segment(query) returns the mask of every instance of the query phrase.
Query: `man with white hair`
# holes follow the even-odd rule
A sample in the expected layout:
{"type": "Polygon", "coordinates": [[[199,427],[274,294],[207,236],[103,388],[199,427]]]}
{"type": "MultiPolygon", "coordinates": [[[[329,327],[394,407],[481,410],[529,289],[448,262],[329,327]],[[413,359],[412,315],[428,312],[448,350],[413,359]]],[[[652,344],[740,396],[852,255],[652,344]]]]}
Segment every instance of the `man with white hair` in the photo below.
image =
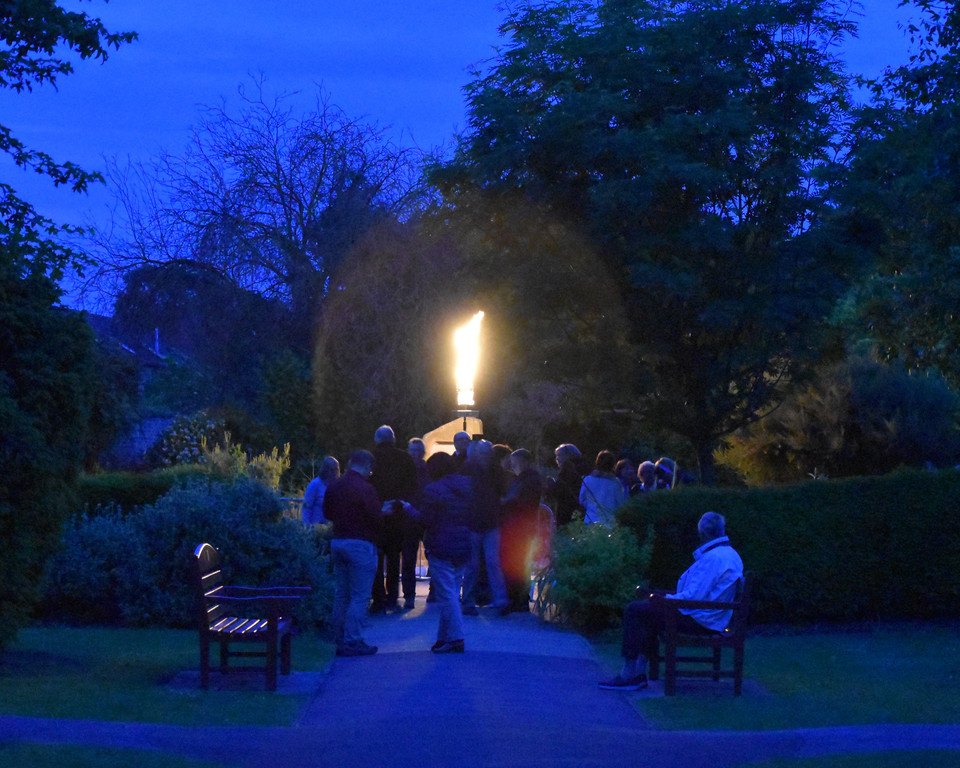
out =
{"type": "MultiPolygon", "coordinates": [[[[694,562],[681,576],[674,594],[664,595],[665,599],[712,601],[728,601],[733,599],[738,583],[743,579],[743,562],[725,534],[725,519],[711,510],[700,518],[698,529],[701,545],[693,554],[694,562]]],[[[648,659],[658,654],[659,634],[664,630],[664,614],[659,604],[648,600],[630,602],[624,610],[622,650],[623,664],[621,671],[616,677],[599,683],[600,688],[611,690],[638,690],[647,686],[647,671],[648,659]]],[[[689,634],[710,634],[726,629],[733,611],[720,609],[680,609],[677,625],[681,632],[689,634]]]]}

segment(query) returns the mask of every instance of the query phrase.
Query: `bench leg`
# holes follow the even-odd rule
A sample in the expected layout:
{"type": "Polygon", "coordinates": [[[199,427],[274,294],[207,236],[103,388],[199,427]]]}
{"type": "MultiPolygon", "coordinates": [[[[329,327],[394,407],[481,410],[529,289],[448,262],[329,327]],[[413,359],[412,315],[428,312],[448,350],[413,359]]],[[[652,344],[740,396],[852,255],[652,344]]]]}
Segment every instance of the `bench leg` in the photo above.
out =
{"type": "Polygon", "coordinates": [[[288,675],[291,673],[291,647],[292,635],[288,633],[283,636],[281,640],[280,667],[281,674],[288,675]]]}
{"type": "Polygon", "coordinates": [[[266,656],[266,689],[274,692],[277,688],[277,638],[274,636],[267,641],[266,656]]]}
{"type": "Polygon", "coordinates": [[[664,685],[664,692],[666,696],[674,696],[676,692],[677,663],[676,656],[677,655],[676,646],[668,643],[666,651],[664,685]]]}
{"type": "Polygon", "coordinates": [[[713,649],[713,681],[718,683],[720,678],[719,674],[721,667],[721,647],[717,645],[713,649]]]}
{"type": "Polygon", "coordinates": [[[210,665],[210,643],[208,639],[201,637],[200,642],[200,687],[205,690],[209,688],[210,665]]]}
{"type": "Polygon", "coordinates": [[[744,648],[741,644],[734,646],[734,696],[741,696],[743,676],[744,648]]]}
{"type": "Polygon", "coordinates": [[[219,643],[219,665],[221,674],[224,675],[228,674],[229,668],[229,641],[226,639],[221,639],[219,643]]]}

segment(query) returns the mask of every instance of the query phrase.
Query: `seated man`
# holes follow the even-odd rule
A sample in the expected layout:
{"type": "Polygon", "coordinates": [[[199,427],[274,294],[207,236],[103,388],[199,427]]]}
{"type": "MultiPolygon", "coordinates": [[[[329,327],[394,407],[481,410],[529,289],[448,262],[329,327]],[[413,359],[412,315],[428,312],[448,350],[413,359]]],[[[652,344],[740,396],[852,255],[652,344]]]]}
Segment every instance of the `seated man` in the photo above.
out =
{"type": "MultiPolygon", "coordinates": [[[[664,595],[664,599],[719,601],[727,601],[734,597],[737,583],[743,577],[743,563],[738,553],[732,548],[726,535],[724,517],[714,512],[706,512],[698,522],[698,531],[702,545],[693,553],[695,562],[681,575],[675,595],[664,595]]],[[[599,683],[600,688],[611,690],[638,690],[647,686],[647,660],[658,655],[659,635],[666,626],[661,602],[644,600],[632,602],[626,606],[623,619],[622,670],[615,678],[599,683]]],[[[726,629],[733,611],[716,609],[680,609],[677,625],[680,632],[688,634],[708,634],[726,629]]]]}

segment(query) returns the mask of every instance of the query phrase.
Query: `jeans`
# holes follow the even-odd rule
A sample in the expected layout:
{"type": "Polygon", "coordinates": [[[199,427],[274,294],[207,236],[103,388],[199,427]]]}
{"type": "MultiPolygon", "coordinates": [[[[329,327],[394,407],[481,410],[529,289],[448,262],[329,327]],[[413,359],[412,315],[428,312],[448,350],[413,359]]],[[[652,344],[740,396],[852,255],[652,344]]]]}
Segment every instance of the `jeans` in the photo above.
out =
{"type": "Polygon", "coordinates": [[[460,588],[464,567],[456,565],[449,561],[435,557],[430,560],[431,570],[431,582],[434,586],[434,592],[440,607],[440,619],[437,637],[438,642],[445,642],[464,639],[464,628],[459,596],[460,588]]]}
{"type": "Polygon", "coordinates": [[[335,584],[333,614],[332,618],[337,646],[354,645],[362,642],[361,631],[367,608],[370,592],[370,586],[375,574],[377,563],[377,550],[372,542],[355,539],[332,539],[331,546],[335,584]]]}
{"type": "Polygon", "coordinates": [[[508,603],[506,586],[500,563],[500,529],[496,528],[485,533],[472,533],[472,554],[471,561],[467,564],[463,581],[463,600],[468,605],[475,605],[480,571],[481,555],[483,556],[490,588],[493,595],[493,603],[497,608],[505,607],[508,603]]]}

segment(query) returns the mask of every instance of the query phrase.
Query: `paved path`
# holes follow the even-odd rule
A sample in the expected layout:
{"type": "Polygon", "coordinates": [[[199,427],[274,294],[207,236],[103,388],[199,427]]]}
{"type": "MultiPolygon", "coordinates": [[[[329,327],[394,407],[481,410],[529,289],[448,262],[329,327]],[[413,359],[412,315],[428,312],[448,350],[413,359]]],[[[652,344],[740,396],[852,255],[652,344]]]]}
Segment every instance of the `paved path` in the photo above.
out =
{"type": "Polygon", "coordinates": [[[306,688],[316,692],[294,727],[195,727],[0,717],[0,740],[100,745],[159,750],[223,763],[238,768],[419,766],[453,768],[653,765],[659,768],[734,767],[769,758],[894,749],[960,749],[960,726],[881,726],[753,732],[672,732],[652,730],[630,703],[629,695],[598,690],[596,680],[604,674],[582,637],[544,625],[531,615],[467,617],[467,653],[439,656],[429,652],[436,629],[436,607],[427,605],[405,615],[372,618],[365,639],[381,648],[376,657],[337,659],[325,676],[298,672],[281,683],[289,692],[306,688]]]}

